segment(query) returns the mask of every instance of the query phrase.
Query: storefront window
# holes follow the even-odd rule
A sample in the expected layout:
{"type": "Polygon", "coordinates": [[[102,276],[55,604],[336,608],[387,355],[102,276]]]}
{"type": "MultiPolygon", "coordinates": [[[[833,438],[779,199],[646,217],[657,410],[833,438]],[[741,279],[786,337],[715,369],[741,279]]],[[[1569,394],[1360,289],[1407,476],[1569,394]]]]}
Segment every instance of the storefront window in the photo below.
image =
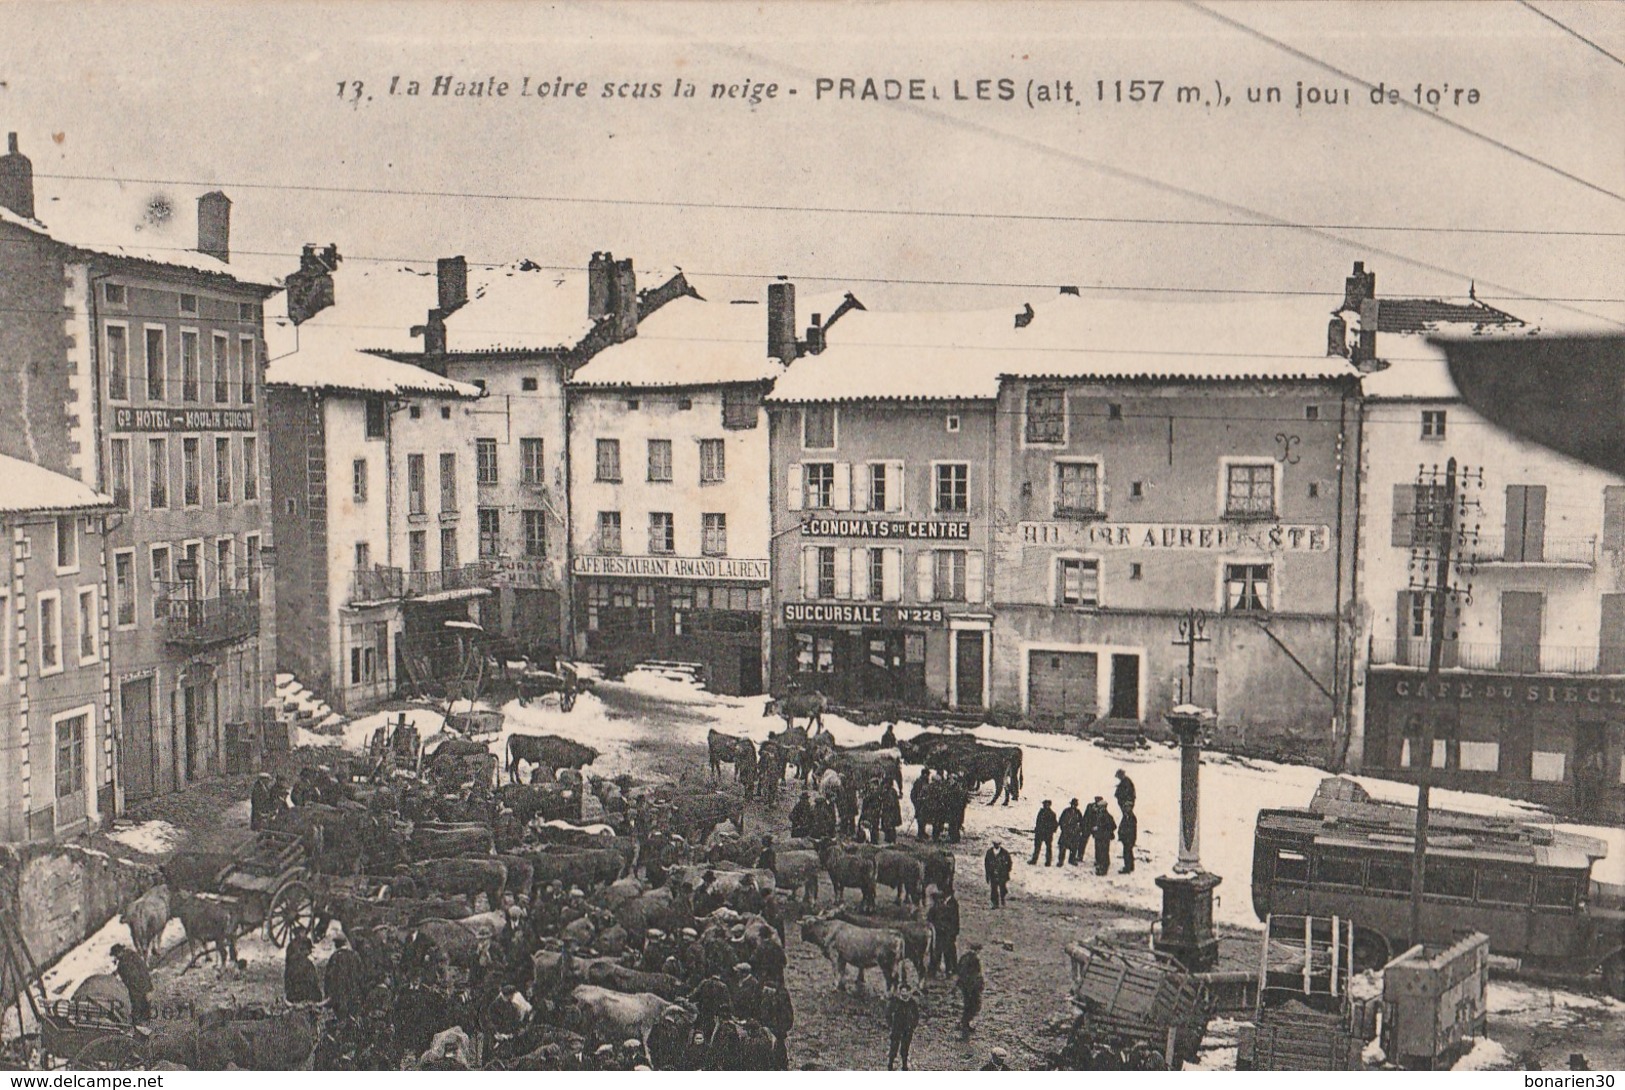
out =
{"type": "Polygon", "coordinates": [[[926,641],[924,632],[908,632],[905,638],[905,661],[911,664],[923,663],[925,659],[925,651],[926,641]]]}
{"type": "Polygon", "coordinates": [[[816,672],[828,674],[834,672],[834,642],[832,637],[820,636],[816,638],[816,672]]]}
{"type": "Polygon", "coordinates": [[[811,673],[814,669],[815,656],[814,639],[810,634],[798,633],[796,637],[796,672],[801,673],[811,673]]]}

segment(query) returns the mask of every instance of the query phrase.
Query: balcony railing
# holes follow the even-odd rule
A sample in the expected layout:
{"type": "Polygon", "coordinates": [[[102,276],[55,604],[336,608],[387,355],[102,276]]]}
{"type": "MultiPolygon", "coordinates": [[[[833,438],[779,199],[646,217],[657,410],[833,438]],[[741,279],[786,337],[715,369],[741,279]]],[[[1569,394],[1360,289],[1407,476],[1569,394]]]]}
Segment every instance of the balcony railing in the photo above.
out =
{"type": "Polygon", "coordinates": [[[378,602],[401,598],[404,594],[404,580],[402,568],[383,566],[353,571],[350,598],[351,602],[378,602]]]}
{"type": "Polygon", "coordinates": [[[166,583],[159,599],[166,643],[195,649],[237,642],[257,634],[259,630],[259,603],[246,591],[227,590],[213,597],[194,597],[187,583],[166,583]]]}
{"type": "MultiPolygon", "coordinates": [[[[1591,647],[1470,643],[1447,640],[1443,646],[1441,666],[1446,669],[1459,669],[1515,675],[1560,674],[1590,674],[1625,675],[1625,647],[1591,647]]],[[[1372,665],[1392,665],[1425,668],[1429,661],[1429,641],[1425,638],[1402,639],[1373,639],[1371,646],[1372,665]]]]}
{"type": "Polygon", "coordinates": [[[397,567],[377,567],[352,572],[351,603],[378,602],[477,588],[489,588],[495,584],[495,566],[487,562],[479,562],[426,571],[404,571],[397,567]]]}
{"type": "Polygon", "coordinates": [[[1598,540],[1594,537],[1547,537],[1542,541],[1528,545],[1521,556],[1507,557],[1504,541],[1482,540],[1466,549],[1466,554],[1480,564],[1491,565],[1558,565],[1580,567],[1595,567],[1598,540]]]}

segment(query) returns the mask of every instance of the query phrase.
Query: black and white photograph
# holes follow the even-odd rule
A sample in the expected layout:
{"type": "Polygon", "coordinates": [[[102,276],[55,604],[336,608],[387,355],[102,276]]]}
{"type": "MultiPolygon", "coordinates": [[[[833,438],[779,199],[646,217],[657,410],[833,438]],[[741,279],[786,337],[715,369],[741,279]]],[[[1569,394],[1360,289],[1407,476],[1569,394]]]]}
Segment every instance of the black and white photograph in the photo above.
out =
{"type": "Polygon", "coordinates": [[[1625,4],[1600,0],[1076,0],[131,1],[0,4],[0,940],[0,1072],[129,1073],[136,1088],[185,1071],[671,1072],[1026,1071],[1433,1071],[1525,1073],[1525,1086],[1609,1087],[1625,1056],[1625,4]]]}

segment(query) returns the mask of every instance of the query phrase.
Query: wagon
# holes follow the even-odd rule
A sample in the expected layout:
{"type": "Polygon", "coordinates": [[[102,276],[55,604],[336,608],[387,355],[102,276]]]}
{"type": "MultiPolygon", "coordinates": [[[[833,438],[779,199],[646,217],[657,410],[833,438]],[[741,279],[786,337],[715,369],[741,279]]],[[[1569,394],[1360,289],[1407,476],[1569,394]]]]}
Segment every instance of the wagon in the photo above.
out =
{"type": "Polygon", "coordinates": [[[504,714],[498,710],[489,710],[477,709],[464,712],[448,712],[445,717],[445,729],[467,737],[491,736],[501,733],[505,719],[504,714]]]}
{"type": "Polygon", "coordinates": [[[0,1069],[33,1070],[57,1067],[131,1069],[144,1050],[144,1033],[132,1024],[128,1008],[122,1002],[85,998],[48,999],[41,980],[42,974],[11,915],[0,910],[0,978],[15,985],[18,1036],[0,1047],[0,1069]],[[25,1005],[32,1018],[31,1028],[23,1018],[25,1005]]]}
{"type": "Polygon", "coordinates": [[[165,867],[166,878],[176,887],[190,893],[210,895],[233,908],[243,932],[262,926],[266,937],[277,947],[284,947],[295,927],[311,928],[315,920],[315,901],[305,839],[300,833],[263,829],[238,845],[225,865],[211,874],[188,873],[180,867],[165,867]]]}
{"type": "Polygon", "coordinates": [[[1119,1065],[1133,1069],[1178,1069],[1182,1064],[1195,1059],[1210,1016],[1210,1005],[1203,985],[1174,958],[1143,947],[1120,947],[1098,939],[1085,943],[1074,943],[1066,948],[1072,963],[1072,1004],[1076,1013],[1067,1052],[1074,1061],[1088,1061],[1090,1067],[1119,1065]]]}

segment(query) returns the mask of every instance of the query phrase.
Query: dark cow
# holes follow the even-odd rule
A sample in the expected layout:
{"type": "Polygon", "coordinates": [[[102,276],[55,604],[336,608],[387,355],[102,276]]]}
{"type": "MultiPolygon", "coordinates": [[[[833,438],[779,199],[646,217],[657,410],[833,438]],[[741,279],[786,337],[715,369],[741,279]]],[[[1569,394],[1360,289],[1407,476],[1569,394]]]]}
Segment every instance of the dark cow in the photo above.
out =
{"type": "Polygon", "coordinates": [[[740,779],[742,770],[747,763],[754,769],[756,758],[756,748],[749,738],[725,734],[711,728],[707,737],[709,765],[713,777],[720,775],[721,765],[725,763],[734,765],[735,779],[740,779]]]}
{"type": "Polygon", "coordinates": [[[903,938],[905,947],[905,956],[913,963],[923,978],[926,973],[934,942],[934,930],[929,923],[919,920],[902,920],[860,914],[843,907],[837,910],[834,918],[860,927],[893,931],[903,938]]]}
{"type": "Polygon", "coordinates": [[[873,857],[844,851],[840,845],[834,842],[828,842],[820,849],[820,858],[830,879],[837,901],[842,900],[847,887],[860,890],[862,906],[872,909],[875,903],[875,889],[877,878],[877,867],[873,857]]]}
{"type": "Polygon", "coordinates": [[[669,811],[667,817],[669,831],[681,836],[693,843],[704,842],[719,824],[725,821],[732,824],[736,832],[743,835],[745,828],[745,801],[742,796],[723,791],[713,791],[704,793],[675,797],[665,804],[669,811]]]}
{"type": "Polygon", "coordinates": [[[584,975],[587,983],[607,987],[619,992],[630,994],[641,992],[653,993],[669,1001],[676,1001],[684,992],[684,983],[677,978],[664,973],[639,971],[627,967],[612,958],[596,958],[584,962],[584,975]]]}
{"type": "Polygon", "coordinates": [[[468,897],[471,909],[478,894],[484,893],[490,909],[500,908],[507,879],[507,870],[503,863],[493,858],[477,859],[443,858],[424,861],[411,866],[411,875],[423,886],[446,893],[468,897]]]}
{"type": "Polygon", "coordinates": [[[354,941],[358,932],[368,932],[380,927],[409,927],[430,918],[459,919],[471,914],[471,910],[463,900],[454,898],[440,899],[393,898],[380,901],[343,894],[327,897],[322,914],[338,922],[346,937],[354,941]]]}
{"type": "MultiPolygon", "coordinates": [[[[561,768],[579,769],[596,761],[600,754],[592,747],[563,737],[548,735],[513,734],[508,737],[506,766],[511,784],[518,782],[518,766],[521,761],[554,772],[561,768]]],[[[533,767],[532,781],[536,775],[533,767]]]]}
{"type": "Polygon", "coordinates": [[[501,786],[497,792],[498,801],[512,811],[515,819],[521,827],[529,826],[535,819],[554,820],[579,820],[581,813],[581,794],[578,788],[552,781],[528,784],[511,783],[501,786]]]}
{"type": "Polygon", "coordinates": [[[912,796],[918,838],[923,840],[928,836],[934,841],[945,835],[950,843],[958,843],[970,792],[957,781],[940,779],[926,783],[917,784],[912,796]]]}
{"type": "Polygon", "coordinates": [[[174,891],[203,892],[219,889],[222,875],[236,863],[235,857],[228,853],[211,853],[188,851],[180,851],[173,854],[159,869],[167,885],[174,891]]]}
{"type": "Polygon", "coordinates": [[[149,1063],[167,1062],[193,1070],[221,1071],[230,1069],[268,1071],[307,1070],[314,1052],[322,1007],[313,1006],[288,1010],[279,1015],[258,1019],[238,1019],[178,1028],[173,1023],[156,1028],[146,1052],[149,1063]]]}
{"type": "Polygon", "coordinates": [[[795,728],[795,720],[799,717],[807,717],[809,728],[815,725],[822,730],[824,726],[822,716],[829,706],[828,698],[819,691],[791,693],[777,698],[771,698],[765,703],[763,717],[776,715],[784,719],[787,730],[795,728]]]}
{"type": "Polygon", "coordinates": [[[889,848],[876,852],[876,882],[890,886],[896,891],[896,903],[901,904],[906,896],[910,902],[917,905],[923,903],[923,890],[925,883],[925,868],[923,862],[904,852],[889,848]]]}
{"type": "Polygon", "coordinates": [[[182,890],[171,890],[171,909],[181,921],[190,958],[182,972],[189,970],[200,958],[207,958],[211,945],[219,956],[222,967],[237,960],[236,937],[238,932],[236,915],[228,904],[193,895],[182,890]]]}
{"type": "Polygon", "coordinates": [[[926,886],[933,886],[940,890],[946,891],[953,888],[955,869],[954,856],[950,851],[921,845],[898,843],[887,848],[908,854],[921,862],[924,869],[924,881],[926,886]]]}
{"type": "Polygon", "coordinates": [[[533,882],[545,885],[555,881],[584,888],[612,883],[624,875],[626,867],[626,856],[615,848],[595,849],[551,851],[533,853],[528,856],[533,872],[533,882]]]}
{"type": "Polygon", "coordinates": [[[494,839],[490,827],[482,825],[443,829],[419,825],[414,827],[407,843],[412,860],[419,860],[477,855],[490,855],[494,849],[494,839]]]}
{"type": "Polygon", "coordinates": [[[851,748],[841,748],[827,754],[821,762],[823,769],[834,769],[854,796],[868,784],[878,782],[893,782],[900,795],[904,789],[899,755],[890,752],[851,748]]]}
{"type": "Polygon", "coordinates": [[[980,743],[973,735],[933,731],[921,731],[915,735],[898,743],[898,748],[904,760],[911,764],[924,764],[930,755],[940,749],[959,747],[973,747],[980,743]]]}
{"type": "Polygon", "coordinates": [[[1018,799],[1022,782],[1022,750],[1018,747],[998,747],[979,743],[973,747],[952,747],[938,748],[929,754],[925,763],[927,768],[946,770],[972,790],[978,790],[982,784],[991,781],[995,787],[989,806],[996,804],[1003,794],[1005,805],[1018,799]]]}

